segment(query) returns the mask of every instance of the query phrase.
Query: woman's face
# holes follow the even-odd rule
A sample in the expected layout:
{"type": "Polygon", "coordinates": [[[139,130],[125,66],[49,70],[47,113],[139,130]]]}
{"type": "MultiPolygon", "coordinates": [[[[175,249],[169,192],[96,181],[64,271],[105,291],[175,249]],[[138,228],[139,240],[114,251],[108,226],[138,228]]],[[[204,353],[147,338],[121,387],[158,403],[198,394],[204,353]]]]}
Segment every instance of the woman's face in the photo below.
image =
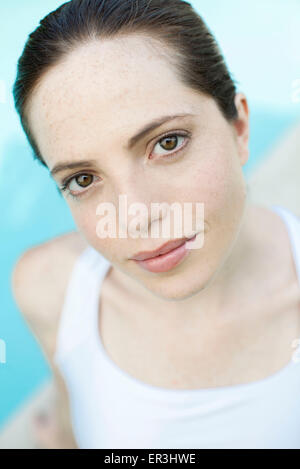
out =
{"type": "Polygon", "coordinates": [[[113,265],[160,297],[166,299],[183,299],[201,290],[209,283],[228,255],[240,229],[246,198],[246,188],[242,168],[248,158],[248,114],[247,101],[242,93],[235,96],[240,119],[234,124],[228,124],[213,99],[187,87],[180,82],[171,66],[149,38],[136,35],[82,45],[69,54],[64,60],[45,73],[32,95],[27,108],[29,124],[44,159],[58,186],[62,187],[66,181],[70,182],[63,193],[79,230],[91,246],[104,255],[113,265]],[[197,228],[195,224],[195,204],[204,204],[204,245],[198,249],[192,249],[181,262],[169,271],[156,273],[147,271],[130,258],[140,251],[154,250],[170,239],[187,236],[182,225],[182,236],[171,233],[166,239],[160,230],[160,237],[151,237],[151,228],[162,224],[167,211],[163,211],[151,220],[151,206],[157,204],[178,204],[190,203],[193,208],[193,231],[197,228]],[[127,214],[127,236],[118,238],[118,229],[125,229],[124,220],[120,219],[119,195],[126,195],[127,211],[133,203],[142,203],[147,210],[141,215],[139,229],[145,234],[148,229],[148,237],[131,237],[131,222],[138,214],[127,214]],[[116,208],[117,237],[100,237],[97,228],[101,219],[99,208],[104,202],[116,208]],[[131,138],[147,125],[166,116],[182,116],[168,121],[132,142],[131,138]],[[167,134],[174,135],[171,140],[162,138],[167,134]]]}

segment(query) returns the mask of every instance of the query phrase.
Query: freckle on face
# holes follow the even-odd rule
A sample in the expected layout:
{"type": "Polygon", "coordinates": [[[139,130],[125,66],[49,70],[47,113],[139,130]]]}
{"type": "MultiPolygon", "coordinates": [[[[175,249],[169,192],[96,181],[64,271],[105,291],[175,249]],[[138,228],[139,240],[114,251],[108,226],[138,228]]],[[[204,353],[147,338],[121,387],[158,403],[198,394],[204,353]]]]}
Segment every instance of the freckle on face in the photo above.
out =
{"type": "Polygon", "coordinates": [[[118,40],[103,42],[95,42],[75,50],[64,63],[59,64],[47,72],[36,92],[31,108],[32,127],[38,137],[40,146],[48,164],[52,166],[70,154],[75,158],[88,154],[100,155],[99,145],[105,160],[115,155],[120,164],[120,150],[127,137],[153,118],[172,112],[197,111],[198,106],[194,104],[195,92],[185,88],[178,81],[169,65],[149,45],[149,41],[144,41],[140,38],[128,37],[128,44],[118,40]],[[131,53],[133,46],[135,53],[131,53]]]}
{"type": "MultiPolygon", "coordinates": [[[[47,72],[34,92],[28,112],[30,125],[49,168],[67,159],[71,160],[96,158],[107,180],[105,191],[105,200],[113,202],[117,207],[119,193],[127,193],[130,197],[151,202],[152,193],[158,198],[152,202],[204,202],[208,222],[211,226],[207,247],[196,253],[186,269],[179,269],[190,289],[195,289],[200,281],[196,274],[199,258],[209,267],[203,274],[202,281],[210,275],[226,251],[237,226],[234,222],[240,213],[243,201],[242,185],[232,135],[214,100],[185,86],[181,83],[168,63],[151,44],[151,40],[133,36],[119,40],[95,41],[78,48],[63,61],[47,72]],[[180,114],[186,112],[199,115],[194,124],[194,140],[187,155],[188,164],[184,168],[183,163],[170,165],[167,170],[158,164],[155,168],[141,165],[142,155],[129,155],[123,150],[129,138],[146,123],[165,114],[180,114]],[[214,232],[220,234],[222,227],[227,233],[219,238],[213,236],[214,232]],[[133,172],[136,176],[133,185],[131,177],[133,172]]],[[[159,290],[159,278],[147,276],[125,261],[130,253],[159,246],[159,240],[112,239],[102,240],[97,237],[95,227],[97,221],[95,209],[98,202],[97,197],[91,197],[79,204],[69,202],[75,222],[90,244],[134,276],[141,276],[143,282],[153,289],[159,290]]],[[[175,275],[166,278],[162,288],[171,293],[179,284],[175,275]]],[[[185,126],[178,123],[178,129],[185,126]]]]}

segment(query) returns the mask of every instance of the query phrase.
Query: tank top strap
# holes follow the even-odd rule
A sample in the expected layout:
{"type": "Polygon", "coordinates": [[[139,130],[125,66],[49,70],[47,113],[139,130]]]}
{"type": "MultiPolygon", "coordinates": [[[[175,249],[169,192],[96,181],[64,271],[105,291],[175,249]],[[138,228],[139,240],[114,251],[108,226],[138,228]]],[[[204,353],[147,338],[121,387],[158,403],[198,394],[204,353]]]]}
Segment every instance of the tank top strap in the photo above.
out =
{"type": "Polygon", "coordinates": [[[109,261],[92,247],[88,246],[82,252],[75,261],[68,283],[66,291],[58,327],[54,360],[57,363],[64,359],[73,349],[79,345],[90,336],[92,327],[94,327],[94,314],[97,307],[98,293],[101,288],[102,281],[110,265],[109,261]]]}
{"type": "Polygon", "coordinates": [[[271,208],[281,216],[285,222],[286,227],[289,235],[296,270],[300,285],[300,218],[292,212],[286,208],[279,205],[272,205],[271,208]]]}

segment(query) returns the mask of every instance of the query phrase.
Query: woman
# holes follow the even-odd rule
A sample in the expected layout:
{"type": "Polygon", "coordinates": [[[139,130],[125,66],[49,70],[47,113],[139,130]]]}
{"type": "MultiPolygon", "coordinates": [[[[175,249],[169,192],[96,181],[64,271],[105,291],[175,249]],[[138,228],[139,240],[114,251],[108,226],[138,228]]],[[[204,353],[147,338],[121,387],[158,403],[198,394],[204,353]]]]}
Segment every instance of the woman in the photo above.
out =
{"type": "MultiPolygon", "coordinates": [[[[300,368],[292,357],[300,330],[298,261],[300,256],[292,247],[300,246],[300,221],[284,208],[270,208],[250,203],[242,170],[249,157],[249,110],[245,94],[238,93],[214,38],[203,21],[187,2],[180,0],[125,1],[109,0],[72,0],[47,16],[30,36],[19,61],[14,97],[24,130],[37,158],[50,172],[72,212],[78,231],[57,238],[27,251],[16,264],[13,277],[14,293],[19,306],[40,342],[52,367],[59,388],[58,433],[47,446],[90,448],[255,448],[300,447],[300,368]],[[167,221],[168,209],[152,217],[151,208],[156,204],[191,204],[193,223],[183,236],[154,237],[148,232],[167,221]],[[102,236],[105,230],[99,222],[105,202],[114,207],[118,227],[126,236],[102,236]],[[127,208],[139,203],[146,208],[139,219],[140,237],[135,236],[134,211],[127,211],[127,225],[121,215],[120,195],[126,196],[127,208]],[[166,241],[179,240],[177,246],[168,243],[169,254],[157,255],[166,241]],[[196,249],[188,249],[188,239],[199,240],[205,241],[196,249]],[[195,214],[197,203],[204,207],[202,222],[195,214]],[[153,260],[134,260],[141,251],[153,260]]],[[[173,224],[183,225],[177,216],[173,224]]]]}

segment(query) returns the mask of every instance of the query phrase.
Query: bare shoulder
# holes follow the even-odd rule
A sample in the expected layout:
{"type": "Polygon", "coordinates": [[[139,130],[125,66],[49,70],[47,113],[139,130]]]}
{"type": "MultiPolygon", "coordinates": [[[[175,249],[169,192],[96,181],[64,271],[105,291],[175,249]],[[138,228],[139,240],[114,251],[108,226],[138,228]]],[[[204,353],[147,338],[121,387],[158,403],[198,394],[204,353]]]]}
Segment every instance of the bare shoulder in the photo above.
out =
{"type": "MultiPolygon", "coordinates": [[[[273,210],[270,206],[258,205],[254,204],[255,218],[255,231],[262,241],[261,245],[262,249],[261,258],[269,260],[268,264],[270,271],[269,279],[276,280],[278,288],[282,285],[285,291],[294,293],[300,298],[300,288],[298,274],[296,268],[293,250],[292,249],[290,234],[286,223],[282,216],[273,210]]],[[[298,219],[300,227],[300,217],[292,211],[288,210],[298,219]]]]}
{"type": "Polygon", "coordinates": [[[51,356],[54,350],[56,333],[62,308],[68,281],[76,260],[82,251],[87,247],[87,243],[79,233],[74,231],[57,237],[28,249],[20,256],[14,266],[11,278],[12,290],[16,303],[24,317],[31,327],[38,339],[42,341],[48,355],[51,356]]]}

